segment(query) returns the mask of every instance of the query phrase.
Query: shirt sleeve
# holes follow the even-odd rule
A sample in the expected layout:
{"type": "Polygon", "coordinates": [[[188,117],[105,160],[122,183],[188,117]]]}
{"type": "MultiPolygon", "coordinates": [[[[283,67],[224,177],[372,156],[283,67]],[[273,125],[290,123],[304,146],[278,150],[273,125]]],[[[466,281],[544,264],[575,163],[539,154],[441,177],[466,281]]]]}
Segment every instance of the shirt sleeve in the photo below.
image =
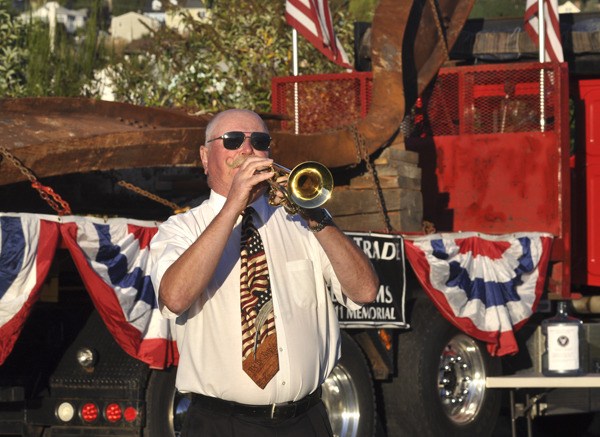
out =
{"type": "Polygon", "coordinates": [[[161,303],[159,296],[160,284],[163,276],[166,271],[185,251],[193,242],[193,235],[178,216],[173,216],[159,226],[158,231],[150,243],[151,269],[151,280],[156,294],[157,304],[162,316],[169,319],[177,318],[180,315],[171,311],[161,303]]]}
{"type": "Polygon", "coordinates": [[[336,301],[351,311],[355,311],[361,308],[363,304],[356,303],[344,294],[340,283],[326,254],[318,242],[315,237],[316,246],[319,253],[319,257],[321,261],[321,266],[325,280],[331,291],[336,301]]]}

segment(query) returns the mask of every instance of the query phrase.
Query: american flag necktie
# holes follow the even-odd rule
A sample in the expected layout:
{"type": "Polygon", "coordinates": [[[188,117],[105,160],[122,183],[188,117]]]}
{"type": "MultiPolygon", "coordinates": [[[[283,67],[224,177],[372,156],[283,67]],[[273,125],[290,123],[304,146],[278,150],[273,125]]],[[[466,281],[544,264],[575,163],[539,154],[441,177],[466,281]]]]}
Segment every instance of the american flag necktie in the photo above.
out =
{"type": "Polygon", "coordinates": [[[262,390],[279,370],[275,324],[272,298],[266,257],[262,241],[257,229],[253,223],[252,218],[254,211],[253,207],[249,207],[243,212],[241,243],[241,307],[242,351],[243,369],[262,390]]]}

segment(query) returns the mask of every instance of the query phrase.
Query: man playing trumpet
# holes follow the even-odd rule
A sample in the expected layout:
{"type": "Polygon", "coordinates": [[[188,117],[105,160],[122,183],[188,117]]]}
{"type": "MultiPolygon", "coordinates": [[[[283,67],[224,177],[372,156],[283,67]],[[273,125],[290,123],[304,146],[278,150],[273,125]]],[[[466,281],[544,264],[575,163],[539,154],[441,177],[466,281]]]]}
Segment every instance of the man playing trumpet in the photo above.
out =
{"type": "Polygon", "coordinates": [[[354,243],[336,226],[326,210],[317,208],[301,211],[301,215],[291,215],[267,201],[268,181],[275,177],[269,153],[271,140],[265,122],[253,111],[233,109],[217,114],[206,127],[206,143],[200,147],[200,156],[211,192],[209,199],[190,211],[170,218],[161,225],[150,246],[153,262],[152,278],[163,316],[175,318],[176,338],[180,356],[176,385],[181,392],[193,394],[182,436],[328,436],[332,434],[324,406],[320,399],[320,387],[340,357],[340,332],[328,286],[336,300],[352,310],[375,299],[379,283],[370,261],[354,243]]]}

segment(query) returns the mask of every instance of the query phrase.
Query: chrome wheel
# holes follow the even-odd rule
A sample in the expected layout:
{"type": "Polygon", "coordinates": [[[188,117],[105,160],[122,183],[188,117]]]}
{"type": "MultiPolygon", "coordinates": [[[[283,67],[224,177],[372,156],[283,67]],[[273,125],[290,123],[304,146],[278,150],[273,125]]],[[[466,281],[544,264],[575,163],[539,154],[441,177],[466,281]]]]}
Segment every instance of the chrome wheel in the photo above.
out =
{"type": "Polygon", "coordinates": [[[182,394],[176,390],[175,391],[173,402],[173,408],[170,420],[172,424],[173,428],[173,433],[175,437],[180,437],[187,411],[191,403],[190,396],[182,394]]]}
{"type": "Polygon", "coordinates": [[[483,403],[485,395],[485,386],[486,370],[483,352],[476,341],[463,334],[458,334],[451,338],[445,347],[440,358],[438,381],[439,393],[444,411],[450,420],[457,424],[465,424],[474,420],[477,416],[483,403]]]}
{"type": "Polygon", "coordinates": [[[358,434],[358,429],[360,416],[358,392],[350,375],[344,368],[338,365],[326,380],[323,385],[322,399],[327,409],[334,436],[339,437],[356,437],[358,434]]]}

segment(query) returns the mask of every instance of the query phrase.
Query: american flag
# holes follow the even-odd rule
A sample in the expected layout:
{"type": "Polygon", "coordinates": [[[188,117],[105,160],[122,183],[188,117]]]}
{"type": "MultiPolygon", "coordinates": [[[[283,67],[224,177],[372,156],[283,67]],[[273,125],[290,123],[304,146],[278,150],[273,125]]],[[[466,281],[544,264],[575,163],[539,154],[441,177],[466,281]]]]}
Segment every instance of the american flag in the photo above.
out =
{"type": "MultiPolygon", "coordinates": [[[[543,0],[545,31],[544,46],[545,44],[545,62],[564,62],[561,38],[558,9],[558,0],[543,0]]],[[[539,18],[539,5],[538,0],[527,0],[526,5],[526,9],[524,18],[525,22],[525,30],[539,48],[538,20],[539,18]]]]}
{"type": "Polygon", "coordinates": [[[3,344],[0,365],[12,348],[32,305],[39,296],[39,287],[44,281],[55,252],[57,242],[61,237],[78,269],[79,273],[96,308],[112,335],[125,352],[155,368],[163,368],[176,363],[178,358],[176,347],[171,335],[169,322],[161,317],[157,306],[155,293],[149,277],[150,261],[148,244],[157,230],[156,223],[115,218],[104,220],[72,216],[55,217],[30,214],[0,215],[1,239],[0,259],[0,341],[10,340],[10,348],[3,344]]]}
{"type": "Polygon", "coordinates": [[[442,314],[452,323],[464,332],[487,343],[489,352],[493,355],[506,355],[518,352],[514,331],[520,328],[534,312],[542,294],[549,257],[552,238],[550,234],[540,233],[524,233],[495,236],[471,233],[455,233],[451,234],[434,234],[417,238],[406,237],[405,242],[406,255],[425,291],[442,314]]]}
{"type": "Polygon", "coordinates": [[[340,42],[336,36],[333,27],[330,10],[328,5],[327,0],[286,0],[286,10],[285,14],[287,23],[293,27],[313,45],[332,61],[345,68],[352,69],[348,57],[340,42]]]}

